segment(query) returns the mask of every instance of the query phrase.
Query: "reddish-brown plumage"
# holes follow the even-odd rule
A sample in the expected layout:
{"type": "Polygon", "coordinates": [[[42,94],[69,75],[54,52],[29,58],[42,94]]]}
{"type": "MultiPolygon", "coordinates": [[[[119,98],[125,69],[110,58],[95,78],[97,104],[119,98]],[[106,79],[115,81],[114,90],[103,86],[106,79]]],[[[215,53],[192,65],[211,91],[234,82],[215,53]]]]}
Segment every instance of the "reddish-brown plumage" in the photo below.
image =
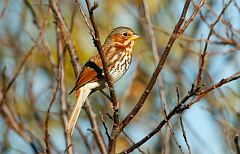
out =
{"type": "MultiPolygon", "coordinates": [[[[109,73],[111,77],[113,82],[115,82],[121,78],[125,73],[128,69],[132,59],[132,55],[131,54],[135,39],[140,37],[129,28],[125,27],[117,27],[109,34],[104,43],[102,47],[105,57],[109,73]]],[[[99,54],[97,53],[89,59],[83,67],[79,75],[75,85],[73,89],[70,93],[76,91],[77,100],[78,100],[70,118],[69,123],[69,130],[71,134],[74,127],[79,113],[82,105],[87,97],[86,95],[88,95],[93,91],[105,88],[106,79],[104,75],[103,70],[101,59],[99,54]],[[84,98],[82,99],[78,97],[84,98]]]]}

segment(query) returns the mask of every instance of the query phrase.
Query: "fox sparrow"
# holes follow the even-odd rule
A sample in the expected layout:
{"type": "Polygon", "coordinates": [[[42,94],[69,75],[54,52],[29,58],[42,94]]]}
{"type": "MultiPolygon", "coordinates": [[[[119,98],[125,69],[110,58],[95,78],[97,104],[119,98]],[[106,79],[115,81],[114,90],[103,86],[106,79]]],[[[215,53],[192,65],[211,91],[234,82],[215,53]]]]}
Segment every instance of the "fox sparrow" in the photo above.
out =
{"type": "MultiPolygon", "coordinates": [[[[113,82],[115,82],[121,78],[125,73],[128,69],[132,59],[132,55],[131,54],[135,39],[140,37],[131,29],[127,27],[118,27],[114,29],[107,37],[102,47],[107,65],[109,73],[113,82]]],[[[88,60],[83,67],[78,77],[75,85],[71,92],[76,91],[77,101],[73,110],[70,117],[68,125],[68,133],[72,134],[83,104],[87,98],[89,94],[97,90],[105,88],[106,78],[104,75],[103,68],[101,60],[100,55],[97,53],[88,60]]]]}

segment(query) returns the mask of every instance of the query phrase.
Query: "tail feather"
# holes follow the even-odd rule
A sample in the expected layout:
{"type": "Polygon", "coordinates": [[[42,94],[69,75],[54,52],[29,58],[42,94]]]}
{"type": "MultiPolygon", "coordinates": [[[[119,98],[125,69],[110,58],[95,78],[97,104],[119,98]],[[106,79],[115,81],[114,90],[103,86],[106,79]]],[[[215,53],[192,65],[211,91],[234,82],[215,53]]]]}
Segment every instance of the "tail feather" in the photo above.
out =
{"type": "Polygon", "coordinates": [[[72,112],[69,120],[68,125],[67,133],[69,133],[72,137],[73,131],[74,129],[79,115],[82,107],[84,103],[91,91],[92,90],[87,87],[84,86],[80,88],[77,92],[78,96],[77,97],[77,101],[74,108],[72,112]]]}

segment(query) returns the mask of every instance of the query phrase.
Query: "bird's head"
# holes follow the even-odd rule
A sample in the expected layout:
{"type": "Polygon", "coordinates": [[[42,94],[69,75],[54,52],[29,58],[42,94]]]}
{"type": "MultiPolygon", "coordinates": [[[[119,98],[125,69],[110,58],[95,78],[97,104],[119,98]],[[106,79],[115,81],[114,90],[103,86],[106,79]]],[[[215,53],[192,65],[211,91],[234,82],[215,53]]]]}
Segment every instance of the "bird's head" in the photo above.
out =
{"type": "Polygon", "coordinates": [[[138,39],[140,36],[135,33],[131,28],[125,27],[116,27],[118,28],[114,28],[110,34],[108,36],[104,44],[107,45],[112,45],[120,47],[125,47],[131,44],[133,45],[135,39],[138,39]]]}

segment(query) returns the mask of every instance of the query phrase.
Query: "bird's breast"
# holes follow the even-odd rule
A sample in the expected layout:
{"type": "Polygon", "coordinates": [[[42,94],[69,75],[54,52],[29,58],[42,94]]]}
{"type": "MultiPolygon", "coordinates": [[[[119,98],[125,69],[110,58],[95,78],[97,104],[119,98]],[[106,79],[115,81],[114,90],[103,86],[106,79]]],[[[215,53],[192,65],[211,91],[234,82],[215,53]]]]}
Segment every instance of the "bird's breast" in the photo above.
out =
{"type": "Polygon", "coordinates": [[[132,60],[132,56],[130,52],[126,51],[121,51],[123,52],[120,52],[116,55],[117,56],[112,58],[115,60],[113,64],[109,70],[109,72],[113,80],[113,82],[116,82],[118,80],[125,74],[129,67],[132,60]]]}

